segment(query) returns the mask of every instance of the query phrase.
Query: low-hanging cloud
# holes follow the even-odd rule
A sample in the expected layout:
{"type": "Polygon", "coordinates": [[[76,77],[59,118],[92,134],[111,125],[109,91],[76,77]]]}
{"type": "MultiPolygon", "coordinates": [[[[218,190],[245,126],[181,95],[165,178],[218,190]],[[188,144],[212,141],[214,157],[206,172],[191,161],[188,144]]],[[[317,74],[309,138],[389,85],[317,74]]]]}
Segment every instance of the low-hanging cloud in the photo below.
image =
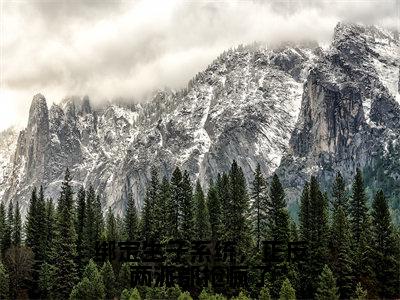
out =
{"type": "Polygon", "coordinates": [[[203,69],[221,52],[236,45],[259,41],[269,44],[287,40],[315,40],[326,42],[330,40],[335,24],[342,20],[375,24],[392,28],[399,28],[399,0],[385,1],[303,1],[299,0],[285,1],[158,1],[148,0],[136,1],[88,0],[78,1],[56,0],[10,1],[4,0],[1,5],[1,24],[2,28],[1,45],[1,102],[7,102],[8,108],[0,112],[0,129],[25,119],[32,95],[40,91],[51,101],[57,102],[67,95],[75,94],[82,95],[87,94],[95,101],[119,97],[127,97],[139,100],[156,89],[165,87],[178,88],[184,87],[190,78],[203,69]]]}

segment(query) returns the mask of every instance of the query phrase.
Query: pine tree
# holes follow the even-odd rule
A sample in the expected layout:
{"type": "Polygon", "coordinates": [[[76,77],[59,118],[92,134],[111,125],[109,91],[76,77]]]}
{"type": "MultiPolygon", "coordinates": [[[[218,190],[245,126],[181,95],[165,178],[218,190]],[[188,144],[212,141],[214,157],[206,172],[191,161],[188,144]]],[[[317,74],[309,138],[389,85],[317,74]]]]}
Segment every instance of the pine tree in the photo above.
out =
{"type": "Polygon", "coordinates": [[[10,279],[6,269],[0,260],[0,299],[3,300],[9,299],[9,293],[10,279]]]}
{"type": "Polygon", "coordinates": [[[170,182],[166,176],[164,176],[162,182],[160,189],[160,200],[163,204],[164,226],[161,235],[161,241],[164,241],[172,239],[178,239],[178,231],[177,233],[178,224],[175,223],[177,219],[175,215],[176,213],[176,209],[174,199],[172,198],[170,182]]]}
{"type": "Polygon", "coordinates": [[[138,215],[136,207],[135,201],[132,194],[128,197],[127,209],[125,215],[124,221],[125,225],[125,230],[127,234],[127,238],[129,242],[130,241],[138,240],[139,228],[139,224],[138,215]]]}
{"type": "Polygon", "coordinates": [[[231,203],[232,199],[231,194],[231,185],[230,178],[228,174],[224,173],[223,175],[218,174],[216,186],[217,186],[218,197],[221,207],[221,222],[222,226],[221,231],[223,234],[222,238],[227,241],[232,239],[232,234],[231,236],[233,222],[231,214],[231,203]]]}
{"type": "Polygon", "coordinates": [[[201,186],[199,181],[197,180],[195,193],[194,197],[196,206],[195,223],[195,232],[198,240],[205,240],[210,238],[211,233],[209,216],[208,209],[204,194],[201,186]]]}
{"type": "Polygon", "coordinates": [[[45,261],[49,263],[51,262],[51,258],[55,256],[53,252],[54,248],[52,247],[54,239],[56,235],[56,217],[55,208],[53,202],[53,201],[50,197],[45,204],[45,216],[46,214],[45,221],[45,250],[44,261],[45,261]]]}
{"type": "Polygon", "coordinates": [[[302,298],[310,298],[315,293],[316,287],[316,280],[321,273],[324,266],[327,262],[328,248],[328,235],[329,231],[328,220],[328,203],[327,196],[320,191],[319,185],[315,177],[311,177],[310,184],[306,183],[302,193],[300,209],[300,232],[302,240],[307,241],[308,245],[307,246],[305,265],[300,279],[301,285],[300,293],[302,298]]]}
{"type": "Polygon", "coordinates": [[[267,216],[267,210],[266,210],[268,198],[267,197],[267,191],[266,182],[262,173],[261,172],[261,168],[259,163],[254,174],[254,179],[252,185],[252,191],[251,195],[252,203],[253,226],[255,234],[257,248],[260,249],[261,243],[262,237],[263,239],[263,234],[266,230],[267,216]]]}
{"type": "Polygon", "coordinates": [[[111,207],[109,207],[107,215],[107,221],[106,232],[107,240],[110,241],[118,241],[118,237],[116,220],[114,215],[111,210],[111,207]]]}
{"type": "Polygon", "coordinates": [[[78,272],[80,275],[83,271],[84,264],[82,260],[82,258],[84,255],[84,231],[86,223],[86,193],[85,188],[81,187],[78,193],[77,200],[76,226],[77,240],[77,262],[78,272]]]}
{"type": "Polygon", "coordinates": [[[316,294],[314,299],[321,300],[335,300],[335,299],[339,300],[338,288],[336,286],[336,280],[334,277],[332,272],[327,265],[325,265],[321,274],[319,277],[319,281],[316,294]]]}
{"type": "Polygon", "coordinates": [[[289,241],[289,233],[290,235],[289,222],[290,218],[286,207],[285,194],[282,186],[276,173],[273,177],[270,189],[270,196],[267,202],[267,207],[269,214],[269,221],[268,226],[270,234],[273,240],[277,241],[282,242],[287,245],[289,241]]]}
{"type": "Polygon", "coordinates": [[[13,224],[13,234],[12,241],[13,245],[18,246],[22,245],[21,244],[21,238],[22,224],[20,210],[19,206],[19,202],[17,201],[15,206],[15,210],[13,224]]]}
{"type": "Polygon", "coordinates": [[[33,249],[35,245],[35,241],[37,241],[36,233],[37,229],[37,190],[38,189],[34,188],[31,195],[28,212],[27,216],[26,227],[26,239],[25,244],[33,249]]]}
{"type": "Polygon", "coordinates": [[[106,299],[113,299],[116,295],[116,291],[115,287],[116,283],[116,280],[112,265],[109,261],[108,261],[104,263],[104,264],[101,272],[103,280],[103,284],[105,289],[105,295],[106,299]]]}
{"type": "Polygon", "coordinates": [[[73,289],[70,296],[70,299],[91,299],[96,300],[105,298],[105,289],[102,276],[93,260],[91,259],[86,267],[84,272],[82,281],[77,284],[73,289]]]}
{"type": "Polygon", "coordinates": [[[7,216],[2,243],[2,252],[4,258],[4,256],[6,251],[11,247],[12,243],[13,223],[13,206],[11,201],[9,204],[7,216]]]}
{"type": "Polygon", "coordinates": [[[214,241],[222,240],[222,234],[223,236],[222,227],[223,229],[222,220],[222,212],[220,200],[218,195],[217,186],[211,182],[208,192],[207,199],[207,203],[209,215],[211,235],[211,239],[214,241]]]}
{"type": "Polygon", "coordinates": [[[77,279],[77,268],[75,263],[76,255],[76,234],[74,226],[73,197],[73,193],[71,183],[71,177],[68,168],[65,173],[64,181],[62,183],[61,194],[59,198],[57,210],[56,237],[54,242],[55,250],[55,260],[57,263],[55,272],[56,284],[55,282],[56,295],[61,298],[65,298],[68,297],[77,279]]]}
{"type": "Polygon", "coordinates": [[[179,239],[180,237],[180,203],[182,203],[182,174],[179,168],[177,167],[174,171],[171,178],[171,201],[170,208],[173,207],[173,213],[170,217],[173,221],[171,229],[171,234],[175,239],[179,239]]]}
{"type": "Polygon", "coordinates": [[[373,220],[372,233],[372,237],[374,265],[374,269],[378,283],[378,292],[380,297],[385,298],[396,298],[400,296],[400,288],[397,276],[400,267],[400,263],[397,259],[400,250],[396,242],[393,226],[386,198],[382,190],[381,190],[376,193],[372,206],[372,216],[373,220]]]}
{"type": "Polygon", "coordinates": [[[348,299],[352,296],[354,288],[353,283],[353,272],[352,267],[354,263],[352,259],[351,238],[351,233],[349,223],[344,209],[339,203],[334,209],[333,219],[330,238],[330,253],[332,270],[337,275],[337,285],[342,298],[348,299]]]}
{"type": "Polygon", "coordinates": [[[193,196],[192,187],[190,180],[189,173],[185,170],[183,175],[181,189],[182,195],[181,193],[180,212],[181,225],[180,227],[182,239],[188,242],[194,237],[195,231],[195,208],[193,200],[193,196]]]}
{"type": "Polygon", "coordinates": [[[118,286],[117,294],[121,294],[124,289],[130,288],[131,282],[131,273],[130,264],[128,263],[123,263],[119,271],[118,275],[117,288],[118,286]]]}
{"type": "Polygon", "coordinates": [[[156,219],[155,221],[156,214],[155,207],[158,202],[159,192],[159,183],[158,174],[155,168],[152,168],[151,173],[151,178],[150,183],[147,189],[142,214],[142,227],[141,229],[142,233],[142,237],[148,240],[154,240],[158,238],[157,236],[156,219]]]}
{"type": "Polygon", "coordinates": [[[93,239],[95,242],[100,240],[101,236],[104,231],[104,220],[102,211],[102,207],[100,195],[98,195],[95,199],[93,210],[94,216],[94,234],[93,239]]]}
{"type": "Polygon", "coordinates": [[[356,298],[354,299],[359,300],[365,300],[369,299],[367,297],[367,291],[363,289],[363,288],[360,282],[359,281],[356,287],[356,293],[355,291],[356,298]]]}
{"type": "Polygon", "coordinates": [[[229,202],[228,213],[231,219],[230,226],[231,226],[227,231],[228,240],[232,241],[238,246],[238,254],[247,254],[252,245],[250,224],[249,223],[249,197],[247,193],[246,182],[242,169],[238,166],[236,161],[233,161],[229,175],[230,185],[230,193],[231,198],[229,202]]]}
{"type": "Polygon", "coordinates": [[[268,287],[263,287],[260,291],[259,300],[271,300],[270,292],[268,287]]]}
{"type": "Polygon", "coordinates": [[[340,172],[338,172],[335,178],[335,180],[332,187],[333,207],[340,206],[342,207],[345,213],[346,215],[349,209],[348,198],[348,197],[346,189],[346,184],[340,172]]]}
{"type": "Polygon", "coordinates": [[[373,275],[371,257],[371,250],[369,245],[371,238],[370,231],[371,233],[367,204],[367,198],[365,194],[364,185],[362,174],[360,169],[357,169],[352,188],[352,196],[350,202],[350,221],[353,239],[353,249],[354,271],[356,280],[362,283],[372,295],[375,288],[375,284],[373,281],[373,275]]]}
{"type": "MultiPolygon", "coordinates": [[[[0,250],[2,249],[2,245],[5,231],[7,224],[7,218],[5,210],[4,203],[2,202],[0,202],[0,250]]],[[[0,252],[0,259],[1,257],[1,250],[0,252]]]]}
{"type": "Polygon", "coordinates": [[[281,287],[279,299],[282,300],[294,300],[296,299],[296,295],[295,290],[288,279],[285,279],[282,284],[282,287],[281,287]]]}

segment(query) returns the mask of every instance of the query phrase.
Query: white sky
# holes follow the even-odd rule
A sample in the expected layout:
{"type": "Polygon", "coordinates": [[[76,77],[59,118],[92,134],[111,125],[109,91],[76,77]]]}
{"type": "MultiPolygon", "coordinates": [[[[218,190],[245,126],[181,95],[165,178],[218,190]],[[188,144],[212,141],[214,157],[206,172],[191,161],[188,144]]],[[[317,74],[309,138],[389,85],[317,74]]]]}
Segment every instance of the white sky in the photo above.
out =
{"type": "Polygon", "coordinates": [[[93,102],[116,97],[140,97],[156,89],[166,87],[183,88],[195,74],[203,69],[222,52],[230,47],[255,41],[270,43],[288,40],[312,39],[323,42],[329,41],[337,22],[343,20],[381,25],[399,29],[400,0],[326,1],[321,0],[263,1],[209,1],[195,0],[189,1],[165,0],[125,1],[103,0],[1,0],[0,20],[1,26],[0,131],[12,125],[25,126],[30,103],[34,94],[41,92],[50,103],[59,101],[67,95],[88,95],[93,102]]]}

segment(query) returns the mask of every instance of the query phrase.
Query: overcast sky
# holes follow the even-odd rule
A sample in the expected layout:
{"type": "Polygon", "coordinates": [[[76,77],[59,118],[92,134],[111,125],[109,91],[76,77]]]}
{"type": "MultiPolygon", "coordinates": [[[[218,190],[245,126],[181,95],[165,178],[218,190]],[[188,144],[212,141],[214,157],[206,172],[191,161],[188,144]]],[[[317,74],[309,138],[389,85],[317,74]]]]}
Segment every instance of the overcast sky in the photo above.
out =
{"type": "Polygon", "coordinates": [[[93,102],[116,97],[140,98],[147,93],[166,86],[176,88],[184,87],[188,80],[204,68],[221,52],[235,45],[257,41],[270,43],[288,40],[312,39],[323,42],[329,42],[337,22],[343,20],[373,24],[399,29],[400,0],[326,1],[317,0],[311,1],[298,0],[292,1],[208,1],[195,0],[187,1],[163,0],[157,1],[75,0],[1,0],[1,55],[0,130],[15,124],[25,127],[29,106],[33,95],[39,92],[45,95],[49,102],[57,102],[67,95],[88,95],[93,102]]]}

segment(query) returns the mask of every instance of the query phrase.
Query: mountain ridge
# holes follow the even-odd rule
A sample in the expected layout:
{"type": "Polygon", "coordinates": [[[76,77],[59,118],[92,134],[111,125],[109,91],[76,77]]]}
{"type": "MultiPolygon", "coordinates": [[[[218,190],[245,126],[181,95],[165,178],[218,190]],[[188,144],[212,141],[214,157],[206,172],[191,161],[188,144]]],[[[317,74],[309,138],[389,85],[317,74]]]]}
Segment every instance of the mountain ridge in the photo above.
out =
{"type": "MultiPolygon", "coordinates": [[[[398,144],[400,80],[397,74],[397,82],[393,79],[400,68],[398,56],[399,42],[395,35],[379,28],[342,23],[336,26],[332,44],[326,51],[315,44],[307,47],[289,45],[270,49],[240,46],[221,55],[190,81],[187,88],[181,91],[164,90],[157,93],[150,102],[125,106],[111,103],[101,108],[93,108],[88,98],[68,98],[48,109],[43,96],[39,94],[33,99],[27,128],[19,134],[14,157],[7,167],[13,174],[0,179],[0,194],[6,203],[11,199],[20,198],[22,210],[26,211],[30,189],[41,184],[45,186],[47,195],[57,199],[60,180],[66,167],[70,167],[76,186],[93,184],[97,191],[102,191],[103,208],[112,207],[116,213],[121,213],[129,193],[133,193],[139,208],[142,203],[152,164],[164,175],[170,174],[177,165],[189,171],[193,180],[199,178],[204,186],[220,172],[227,171],[232,159],[237,159],[242,167],[249,183],[257,163],[268,176],[277,170],[293,202],[300,188],[310,174],[316,174],[328,183],[334,171],[328,171],[328,175],[321,174],[321,166],[330,161],[331,168],[341,170],[348,178],[358,164],[362,167],[374,164],[361,153],[375,150],[377,159],[385,148],[369,146],[372,141],[398,144]],[[358,147],[348,146],[349,141],[359,143],[358,147]],[[354,155],[356,165],[348,163],[354,155]],[[344,163],[331,163],[336,159],[344,163]]],[[[6,152],[1,148],[0,157],[4,157],[6,152]]]]}

